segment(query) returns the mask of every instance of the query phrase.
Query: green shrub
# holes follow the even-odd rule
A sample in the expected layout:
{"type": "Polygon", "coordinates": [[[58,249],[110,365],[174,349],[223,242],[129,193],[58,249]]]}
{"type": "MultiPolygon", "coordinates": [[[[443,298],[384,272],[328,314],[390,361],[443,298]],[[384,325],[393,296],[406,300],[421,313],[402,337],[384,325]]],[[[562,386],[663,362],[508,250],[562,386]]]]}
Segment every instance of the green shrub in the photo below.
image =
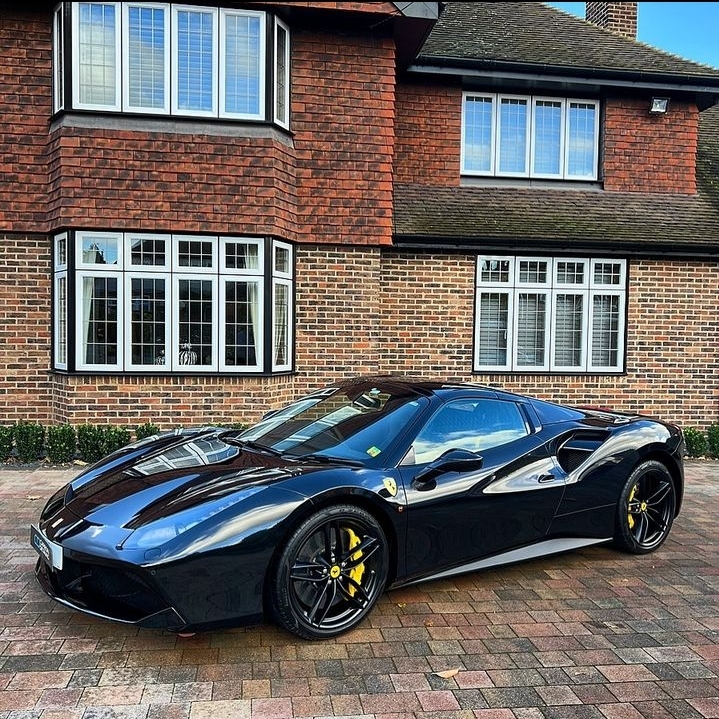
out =
{"type": "Polygon", "coordinates": [[[18,458],[21,463],[30,463],[35,462],[41,458],[43,454],[45,433],[44,427],[36,422],[21,421],[16,424],[13,430],[13,435],[18,458]]]}
{"type": "Polygon", "coordinates": [[[159,433],[159,427],[152,423],[148,422],[137,426],[135,430],[135,436],[137,440],[141,440],[159,433]]]}
{"type": "Polygon", "coordinates": [[[684,436],[686,445],[687,455],[690,457],[701,457],[706,455],[707,451],[707,436],[700,430],[693,427],[689,427],[684,430],[684,436]]]}
{"type": "Polygon", "coordinates": [[[106,426],[105,431],[104,456],[130,443],[131,438],[130,431],[123,427],[106,426]]]}
{"type": "Polygon", "coordinates": [[[77,437],[74,428],[68,424],[63,424],[59,425],[48,427],[45,443],[45,447],[48,460],[54,464],[65,464],[73,461],[75,457],[77,449],[77,437]]]}
{"type": "Polygon", "coordinates": [[[12,452],[13,446],[13,430],[12,426],[0,426],[0,462],[6,462],[9,458],[12,452]]]}
{"type": "Polygon", "coordinates": [[[719,458],[719,424],[713,424],[707,429],[708,447],[708,452],[711,457],[715,458],[719,458]]]}

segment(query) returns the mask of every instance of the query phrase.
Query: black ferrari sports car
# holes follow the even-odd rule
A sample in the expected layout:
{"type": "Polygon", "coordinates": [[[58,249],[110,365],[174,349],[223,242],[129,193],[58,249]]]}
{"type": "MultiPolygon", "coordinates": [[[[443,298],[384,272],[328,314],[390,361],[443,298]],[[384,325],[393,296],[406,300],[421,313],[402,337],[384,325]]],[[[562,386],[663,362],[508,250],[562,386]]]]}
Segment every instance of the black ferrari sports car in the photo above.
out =
{"type": "Polygon", "coordinates": [[[683,435],[678,427],[647,417],[562,406],[480,385],[374,376],[338,383],[297,400],[244,431],[211,427],[163,433],[128,446],[99,461],[51,497],[31,531],[31,542],[39,555],[36,574],[43,591],[66,606],[103,618],[178,632],[206,630],[272,620],[303,638],[332,637],[361,623],[385,589],[607,542],[635,555],[652,552],[666,540],[683,496],[683,435]]]}

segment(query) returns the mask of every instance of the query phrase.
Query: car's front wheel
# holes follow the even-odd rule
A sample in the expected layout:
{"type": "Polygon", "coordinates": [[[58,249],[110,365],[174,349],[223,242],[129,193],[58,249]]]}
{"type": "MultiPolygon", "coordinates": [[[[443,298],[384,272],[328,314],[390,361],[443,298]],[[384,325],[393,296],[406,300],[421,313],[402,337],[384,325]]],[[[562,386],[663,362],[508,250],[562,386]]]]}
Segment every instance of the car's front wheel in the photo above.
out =
{"type": "Polygon", "coordinates": [[[662,463],[652,460],[643,463],[636,467],[624,485],[618,504],[614,542],[619,549],[635,554],[644,554],[654,551],[665,541],[670,531],[676,511],[676,492],[674,483],[668,470],[662,463]]]}
{"type": "Polygon", "coordinates": [[[364,619],[383,592],[388,573],[389,555],[388,544],[382,528],[373,516],[363,509],[349,505],[337,505],[322,509],[301,523],[288,539],[278,558],[271,594],[271,600],[276,620],[286,629],[304,638],[317,639],[333,637],[354,627],[364,619]]]}

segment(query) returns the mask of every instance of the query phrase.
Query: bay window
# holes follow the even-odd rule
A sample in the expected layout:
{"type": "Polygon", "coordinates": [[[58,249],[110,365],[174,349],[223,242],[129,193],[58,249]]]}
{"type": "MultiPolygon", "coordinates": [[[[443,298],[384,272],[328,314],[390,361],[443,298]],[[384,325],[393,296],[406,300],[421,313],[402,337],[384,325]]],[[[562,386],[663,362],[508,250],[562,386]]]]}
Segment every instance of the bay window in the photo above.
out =
{"type": "Polygon", "coordinates": [[[461,172],[466,175],[594,181],[598,178],[599,106],[598,101],[588,100],[464,92],[462,109],[461,172]]]}
{"type": "Polygon", "coordinates": [[[71,371],[157,373],[263,373],[292,371],[294,280],[293,248],[290,244],[267,239],[138,233],[76,231],[72,242],[68,233],[55,237],[54,290],[54,368],[71,371]]]}
{"type": "Polygon", "coordinates": [[[478,257],[477,268],[474,370],[486,372],[499,372],[616,373],[624,370],[624,352],[626,285],[626,261],[613,259],[504,257],[478,257]]]}
{"type": "Polygon", "coordinates": [[[54,13],[53,45],[54,111],[66,109],[216,118],[256,121],[271,120],[284,127],[289,127],[290,36],[288,27],[265,11],[156,2],[69,2],[60,4],[54,13]],[[65,22],[70,29],[70,41],[65,48],[65,22]],[[71,88],[70,99],[66,97],[66,88],[71,88]]]}

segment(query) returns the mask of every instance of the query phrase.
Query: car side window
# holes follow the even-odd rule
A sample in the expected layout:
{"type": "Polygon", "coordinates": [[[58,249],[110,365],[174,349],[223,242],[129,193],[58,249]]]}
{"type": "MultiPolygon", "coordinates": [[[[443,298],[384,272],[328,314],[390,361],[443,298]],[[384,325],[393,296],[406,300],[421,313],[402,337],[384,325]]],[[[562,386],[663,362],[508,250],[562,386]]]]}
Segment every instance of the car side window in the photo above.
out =
{"type": "Polygon", "coordinates": [[[464,399],[450,402],[445,405],[429,419],[417,436],[403,464],[420,464],[433,461],[450,449],[462,449],[477,452],[505,444],[527,435],[529,431],[521,410],[515,403],[491,399],[464,399]]]}

